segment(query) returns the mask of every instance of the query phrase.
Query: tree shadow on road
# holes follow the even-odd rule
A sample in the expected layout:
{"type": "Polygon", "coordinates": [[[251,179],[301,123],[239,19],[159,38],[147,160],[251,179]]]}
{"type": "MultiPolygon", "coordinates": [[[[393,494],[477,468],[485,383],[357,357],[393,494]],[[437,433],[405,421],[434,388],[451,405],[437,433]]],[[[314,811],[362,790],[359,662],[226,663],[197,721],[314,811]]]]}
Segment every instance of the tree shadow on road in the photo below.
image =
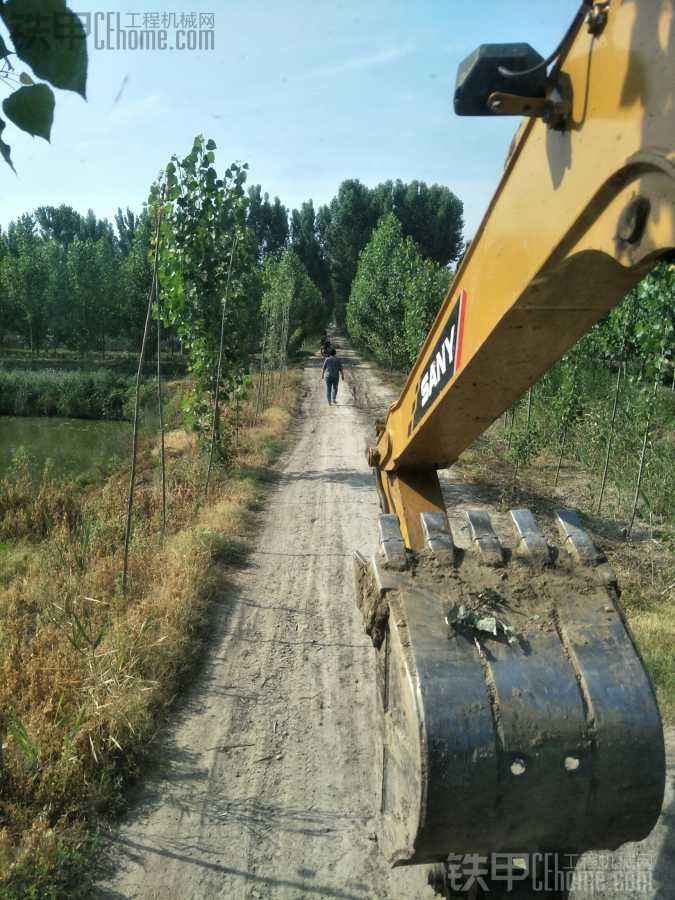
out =
{"type": "MultiPolygon", "coordinates": [[[[308,879],[316,877],[316,871],[305,867],[300,868],[298,872],[299,880],[276,878],[270,874],[259,874],[223,864],[217,860],[222,854],[222,847],[213,847],[208,850],[214,859],[199,859],[194,856],[194,845],[178,841],[174,843],[168,842],[160,848],[147,839],[143,840],[124,837],[117,841],[117,848],[128,861],[140,862],[151,854],[156,854],[170,860],[178,861],[188,866],[215,872],[224,877],[228,876],[239,879],[252,885],[273,886],[295,892],[300,896],[314,895],[318,897],[337,898],[341,900],[359,900],[370,895],[368,886],[357,882],[352,889],[346,890],[322,884],[311,883],[308,879]]],[[[99,900],[128,900],[128,895],[109,887],[102,887],[98,893],[99,900]]],[[[162,897],[166,900],[172,900],[171,896],[163,892],[162,897]]]]}

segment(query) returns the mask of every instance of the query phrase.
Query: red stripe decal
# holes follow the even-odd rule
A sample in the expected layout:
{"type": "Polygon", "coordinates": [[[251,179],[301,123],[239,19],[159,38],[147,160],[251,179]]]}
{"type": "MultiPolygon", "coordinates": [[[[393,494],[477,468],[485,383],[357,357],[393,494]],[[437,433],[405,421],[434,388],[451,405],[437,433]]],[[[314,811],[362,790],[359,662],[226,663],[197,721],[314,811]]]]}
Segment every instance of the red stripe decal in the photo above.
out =
{"type": "Polygon", "coordinates": [[[454,377],[458,374],[461,364],[462,348],[462,344],[467,296],[466,290],[462,290],[460,297],[460,307],[458,331],[456,352],[455,357],[455,366],[454,377]]]}

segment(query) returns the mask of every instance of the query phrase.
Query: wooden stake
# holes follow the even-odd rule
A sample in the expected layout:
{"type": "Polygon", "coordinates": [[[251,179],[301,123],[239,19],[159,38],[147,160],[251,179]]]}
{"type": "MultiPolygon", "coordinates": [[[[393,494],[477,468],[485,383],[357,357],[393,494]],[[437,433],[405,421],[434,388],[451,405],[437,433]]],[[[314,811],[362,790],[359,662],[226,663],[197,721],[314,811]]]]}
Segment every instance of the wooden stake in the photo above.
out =
{"type": "Polygon", "coordinates": [[[235,231],[232,245],[229,263],[225,296],[222,303],[220,341],[214,396],[212,431],[209,459],[205,482],[204,494],[207,498],[217,433],[219,432],[219,402],[220,382],[222,370],[225,318],[227,303],[229,295],[232,267],[238,236],[235,231]]]}
{"type": "Polygon", "coordinates": [[[157,283],[159,251],[160,228],[163,212],[163,206],[160,206],[157,216],[157,222],[155,236],[155,251],[152,280],[148,297],[148,303],[136,378],[132,446],[132,454],[127,506],[127,516],[125,536],[122,584],[123,591],[126,592],[128,579],[128,561],[132,527],[133,500],[134,496],[138,437],[138,419],[140,392],[140,384],[151,315],[153,298],[157,283]]]}

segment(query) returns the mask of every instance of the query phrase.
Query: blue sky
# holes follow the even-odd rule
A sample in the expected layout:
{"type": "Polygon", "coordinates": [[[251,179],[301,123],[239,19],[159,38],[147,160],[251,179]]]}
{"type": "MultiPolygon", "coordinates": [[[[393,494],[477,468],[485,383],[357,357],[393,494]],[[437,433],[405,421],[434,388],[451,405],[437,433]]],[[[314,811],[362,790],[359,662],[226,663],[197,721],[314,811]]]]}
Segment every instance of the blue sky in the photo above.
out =
{"type": "Polygon", "coordinates": [[[123,25],[132,23],[126,13],[195,12],[215,13],[215,48],[210,51],[149,51],[97,50],[90,44],[88,100],[59,91],[51,144],[27,137],[9,125],[3,136],[11,145],[18,178],[6,167],[0,168],[1,224],[39,205],[67,203],[84,213],[90,206],[100,216],[111,217],[118,206],[140,209],[153,179],[174,152],[186,153],[197,132],[214,139],[218,146],[217,161],[223,169],[233,159],[249,162],[251,180],[292,208],[311,196],[316,205],[330,201],[342,179],[355,176],[370,186],[389,178],[416,179],[448,185],[464,202],[467,238],[473,234],[498,180],[517,119],[455,118],[450,105],[457,64],[479,43],[524,40],[546,55],[559,40],[578,7],[578,0],[490,0],[468,3],[463,0],[226,0],[184,4],[163,0],[161,6],[143,3],[69,3],[76,12],[121,11],[123,25]]]}

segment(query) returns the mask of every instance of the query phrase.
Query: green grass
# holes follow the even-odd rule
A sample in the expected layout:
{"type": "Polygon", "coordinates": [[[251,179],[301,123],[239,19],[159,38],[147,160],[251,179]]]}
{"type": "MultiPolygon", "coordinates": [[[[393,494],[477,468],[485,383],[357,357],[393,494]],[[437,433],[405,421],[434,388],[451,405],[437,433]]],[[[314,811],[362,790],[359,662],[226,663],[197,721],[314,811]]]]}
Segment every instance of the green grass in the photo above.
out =
{"type": "Polygon", "coordinates": [[[95,888],[91,863],[100,842],[90,833],[73,833],[64,839],[58,831],[50,829],[45,832],[31,849],[31,853],[13,863],[11,872],[0,889],[0,897],[4,900],[69,900],[87,900],[94,896],[95,888]]]}
{"type": "Polygon", "coordinates": [[[277,461],[284,449],[284,442],[276,437],[269,437],[262,442],[262,446],[265,456],[265,462],[271,465],[277,461]]]}
{"type": "Polygon", "coordinates": [[[128,417],[132,381],[126,376],[104,369],[86,372],[48,370],[34,371],[16,370],[0,370],[0,415],[31,416],[56,416],[89,419],[123,419],[128,417]]]}

